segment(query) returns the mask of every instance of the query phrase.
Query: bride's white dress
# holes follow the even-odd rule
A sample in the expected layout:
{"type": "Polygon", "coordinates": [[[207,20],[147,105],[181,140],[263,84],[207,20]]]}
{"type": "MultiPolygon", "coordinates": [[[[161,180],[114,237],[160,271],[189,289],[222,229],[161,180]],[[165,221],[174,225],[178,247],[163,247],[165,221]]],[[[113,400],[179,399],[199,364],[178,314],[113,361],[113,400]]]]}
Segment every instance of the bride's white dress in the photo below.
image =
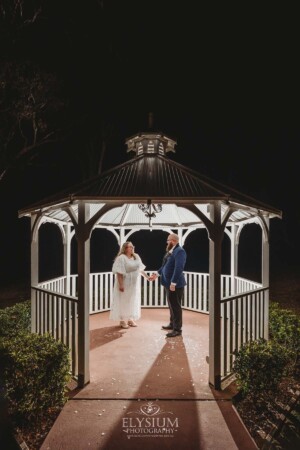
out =
{"type": "Polygon", "coordinates": [[[135,254],[136,259],[130,258],[123,254],[115,259],[112,269],[112,271],[115,275],[114,285],[113,300],[109,318],[113,320],[121,320],[128,321],[129,319],[138,320],[141,315],[141,290],[140,271],[144,270],[145,266],[140,259],[139,255],[135,254]],[[119,291],[117,273],[124,274],[124,292],[119,291]]]}

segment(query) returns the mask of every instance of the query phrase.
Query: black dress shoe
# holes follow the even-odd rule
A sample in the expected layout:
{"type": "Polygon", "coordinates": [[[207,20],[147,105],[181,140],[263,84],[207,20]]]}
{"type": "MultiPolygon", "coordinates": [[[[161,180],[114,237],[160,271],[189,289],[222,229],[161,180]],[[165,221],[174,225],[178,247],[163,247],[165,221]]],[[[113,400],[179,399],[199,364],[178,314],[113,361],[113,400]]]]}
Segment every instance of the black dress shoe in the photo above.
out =
{"type": "Polygon", "coordinates": [[[181,331],[178,331],[174,330],[166,334],[166,337],[172,337],[181,336],[182,332],[181,334],[181,331]]]}
{"type": "Polygon", "coordinates": [[[173,326],[171,325],[165,325],[167,326],[162,326],[162,329],[165,330],[173,330],[173,326]]]}

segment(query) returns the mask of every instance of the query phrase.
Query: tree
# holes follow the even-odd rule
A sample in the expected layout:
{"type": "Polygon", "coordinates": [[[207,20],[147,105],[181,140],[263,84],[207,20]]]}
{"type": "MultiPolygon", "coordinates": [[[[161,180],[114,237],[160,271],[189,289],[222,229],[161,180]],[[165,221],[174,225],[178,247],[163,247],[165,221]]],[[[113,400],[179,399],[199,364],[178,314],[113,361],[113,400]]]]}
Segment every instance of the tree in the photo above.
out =
{"type": "Polygon", "coordinates": [[[70,163],[77,163],[83,179],[101,172],[111,137],[113,126],[107,109],[113,107],[115,100],[119,101],[126,85],[125,76],[131,77],[131,73],[123,70],[128,63],[127,56],[124,50],[127,44],[125,29],[129,28],[122,18],[123,9],[104,0],[90,0],[84,7],[69,0],[2,0],[0,7],[0,54],[2,58],[0,73],[0,182],[9,170],[15,167],[26,168],[28,164],[46,163],[44,156],[59,147],[61,159],[67,170],[72,170],[70,163]],[[59,145],[63,141],[64,146],[59,145]]]}
{"type": "Polygon", "coordinates": [[[9,169],[25,162],[31,162],[38,152],[45,146],[58,140],[66,132],[62,130],[62,117],[68,103],[63,98],[61,84],[54,74],[47,73],[29,61],[19,62],[7,62],[1,66],[0,73],[1,84],[0,89],[1,108],[0,113],[0,182],[9,169]]]}

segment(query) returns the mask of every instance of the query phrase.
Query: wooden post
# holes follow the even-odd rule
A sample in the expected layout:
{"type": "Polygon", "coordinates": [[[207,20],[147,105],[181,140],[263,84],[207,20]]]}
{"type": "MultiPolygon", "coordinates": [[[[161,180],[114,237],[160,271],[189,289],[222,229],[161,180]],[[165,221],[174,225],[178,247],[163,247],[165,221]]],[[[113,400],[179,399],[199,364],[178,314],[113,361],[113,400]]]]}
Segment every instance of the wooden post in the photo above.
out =
{"type": "Polygon", "coordinates": [[[210,238],[209,247],[209,328],[209,383],[215,390],[221,390],[221,317],[220,319],[221,313],[220,303],[221,297],[221,247],[222,241],[221,218],[221,206],[220,202],[210,205],[210,216],[211,220],[214,225],[214,229],[213,234],[210,238]]]}
{"type": "Polygon", "coordinates": [[[86,224],[89,218],[89,207],[85,203],[81,201],[78,206],[78,227],[76,235],[78,246],[78,383],[79,387],[83,387],[90,381],[89,360],[89,349],[90,345],[89,332],[89,288],[90,258],[90,240],[88,235],[87,237],[87,229],[86,224]]]}
{"type": "MultiPolygon", "coordinates": [[[[262,284],[264,288],[267,287],[269,288],[269,230],[270,226],[269,217],[263,216],[267,227],[267,231],[262,230],[262,284]]],[[[263,337],[267,340],[269,337],[269,289],[264,292],[264,335],[263,337]]]]}
{"type": "MultiPolygon", "coordinates": [[[[37,286],[39,278],[39,254],[38,250],[39,244],[39,236],[37,218],[37,214],[31,216],[31,286],[37,286]]],[[[36,318],[36,291],[33,289],[31,289],[31,332],[35,334],[37,330],[36,325],[37,316],[36,318]]]]}

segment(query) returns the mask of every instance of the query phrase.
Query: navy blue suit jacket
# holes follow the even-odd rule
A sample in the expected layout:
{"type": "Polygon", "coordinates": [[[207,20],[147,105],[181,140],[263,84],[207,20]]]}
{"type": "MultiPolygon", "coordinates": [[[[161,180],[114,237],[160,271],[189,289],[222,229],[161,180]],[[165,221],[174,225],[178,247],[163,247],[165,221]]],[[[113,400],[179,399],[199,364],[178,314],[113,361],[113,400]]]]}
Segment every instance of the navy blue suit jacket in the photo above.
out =
{"type": "Polygon", "coordinates": [[[165,262],[158,271],[158,273],[161,277],[161,284],[165,287],[169,288],[171,283],[176,283],[176,288],[182,288],[187,284],[183,273],[186,261],[186,253],[182,246],[177,245],[172,252],[168,257],[165,262]]]}

